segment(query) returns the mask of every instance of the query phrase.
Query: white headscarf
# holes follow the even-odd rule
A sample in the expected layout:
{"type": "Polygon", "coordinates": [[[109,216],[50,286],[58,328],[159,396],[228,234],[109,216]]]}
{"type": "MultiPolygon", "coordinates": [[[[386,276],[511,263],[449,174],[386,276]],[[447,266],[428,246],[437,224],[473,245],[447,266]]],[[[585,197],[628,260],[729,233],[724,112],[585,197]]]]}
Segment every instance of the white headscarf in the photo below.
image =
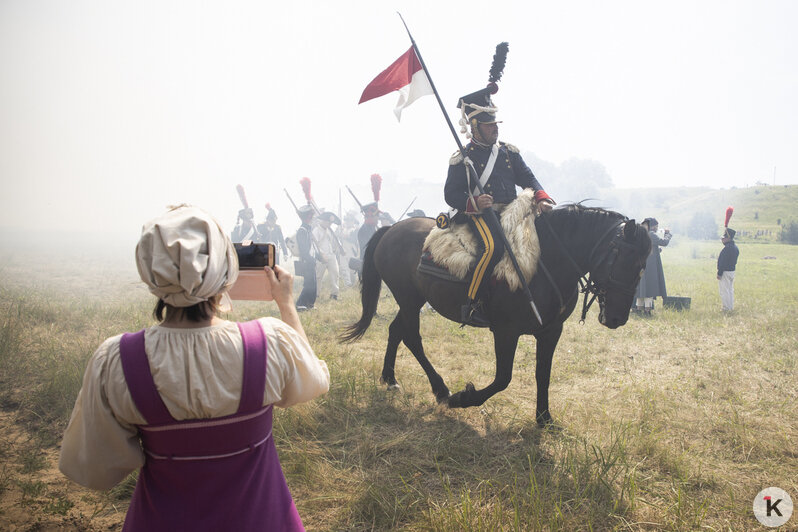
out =
{"type": "Polygon", "coordinates": [[[200,208],[186,205],[182,205],[172,208],[164,214],[144,224],[141,237],[136,248],[136,262],[141,279],[148,285],[150,292],[173,307],[188,307],[207,300],[226,291],[238,278],[238,261],[234,246],[215,218],[200,208]]]}

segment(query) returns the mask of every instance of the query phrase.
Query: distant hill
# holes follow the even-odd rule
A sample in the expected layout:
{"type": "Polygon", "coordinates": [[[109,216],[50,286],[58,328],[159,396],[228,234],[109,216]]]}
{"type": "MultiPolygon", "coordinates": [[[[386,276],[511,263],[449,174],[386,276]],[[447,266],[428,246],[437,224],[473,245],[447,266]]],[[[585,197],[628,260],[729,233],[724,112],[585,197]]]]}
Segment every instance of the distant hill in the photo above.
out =
{"type": "Polygon", "coordinates": [[[690,223],[696,213],[708,214],[718,226],[718,237],[722,227],[727,206],[734,206],[734,212],[730,224],[738,233],[737,240],[778,240],[783,225],[798,221],[798,185],[780,185],[772,186],[762,185],[745,188],[715,189],[704,187],[676,187],[621,189],[614,188],[602,189],[600,196],[601,206],[617,210],[632,218],[640,220],[646,217],[656,217],[660,224],[660,228],[669,227],[673,233],[687,234],[690,223]]]}

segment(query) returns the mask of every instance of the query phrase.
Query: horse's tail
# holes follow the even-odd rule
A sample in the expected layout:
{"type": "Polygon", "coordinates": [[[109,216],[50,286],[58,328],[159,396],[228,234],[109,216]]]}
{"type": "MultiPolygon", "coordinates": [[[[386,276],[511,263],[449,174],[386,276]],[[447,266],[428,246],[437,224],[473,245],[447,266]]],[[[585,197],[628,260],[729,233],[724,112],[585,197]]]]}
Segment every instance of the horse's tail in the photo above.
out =
{"type": "Polygon", "coordinates": [[[372,236],[367,245],[364,255],[361,274],[361,293],[362,313],[359,321],[345,328],[339,336],[339,342],[351,342],[360,338],[364,335],[377,311],[377,307],[382,284],[382,280],[376,268],[374,261],[374,255],[377,245],[385,233],[391,227],[382,227],[372,236]]]}

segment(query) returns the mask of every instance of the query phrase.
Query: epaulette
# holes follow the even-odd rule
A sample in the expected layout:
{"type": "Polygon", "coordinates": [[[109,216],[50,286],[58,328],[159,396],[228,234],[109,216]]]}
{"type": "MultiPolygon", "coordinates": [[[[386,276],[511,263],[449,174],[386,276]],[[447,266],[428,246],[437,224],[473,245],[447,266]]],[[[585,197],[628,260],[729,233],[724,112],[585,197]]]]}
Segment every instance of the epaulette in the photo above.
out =
{"type": "Polygon", "coordinates": [[[501,145],[506,147],[510,152],[516,153],[520,153],[520,150],[515,146],[511,144],[503,142],[500,142],[501,145]]]}
{"type": "Polygon", "coordinates": [[[449,163],[451,165],[457,165],[463,162],[463,157],[462,153],[458,149],[451,157],[449,163]]]}

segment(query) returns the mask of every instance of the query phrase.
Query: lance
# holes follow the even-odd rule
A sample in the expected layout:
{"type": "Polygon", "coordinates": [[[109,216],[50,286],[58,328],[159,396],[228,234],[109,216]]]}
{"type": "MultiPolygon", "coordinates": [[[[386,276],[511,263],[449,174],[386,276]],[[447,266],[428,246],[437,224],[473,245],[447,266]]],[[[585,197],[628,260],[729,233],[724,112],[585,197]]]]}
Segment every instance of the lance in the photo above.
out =
{"type": "Polygon", "coordinates": [[[398,219],[399,220],[403,219],[402,218],[408,211],[415,201],[416,201],[417,197],[414,197],[413,199],[403,212],[398,219]]]}
{"type": "MultiPolygon", "coordinates": [[[[523,289],[532,310],[539,323],[542,325],[542,319],[534,302],[531,292],[513,251],[494,210],[491,208],[486,210],[485,215],[491,219],[499,229],[499,233],[504,244],[506,252],[509,256],[522,284],[523,289]]],[[[415,41],[410,32],[408,27],[401,14],[397,12],[406,30],[411,41],[412,46],[426,75],[438,103],[457,145],[458,149],[462,154],[464,161],[468,160],[466,151],[458,136],[445,108],[415,41]]],[[[473,179],[480,194],[485,193],[481,183],[479,181],[478,175],[475,171],[474,173],[477,178],[473,179]]],[[[466,163],[466,170],[469,182],[473,181],[470,176],[471,168],[466,163]]]]}

